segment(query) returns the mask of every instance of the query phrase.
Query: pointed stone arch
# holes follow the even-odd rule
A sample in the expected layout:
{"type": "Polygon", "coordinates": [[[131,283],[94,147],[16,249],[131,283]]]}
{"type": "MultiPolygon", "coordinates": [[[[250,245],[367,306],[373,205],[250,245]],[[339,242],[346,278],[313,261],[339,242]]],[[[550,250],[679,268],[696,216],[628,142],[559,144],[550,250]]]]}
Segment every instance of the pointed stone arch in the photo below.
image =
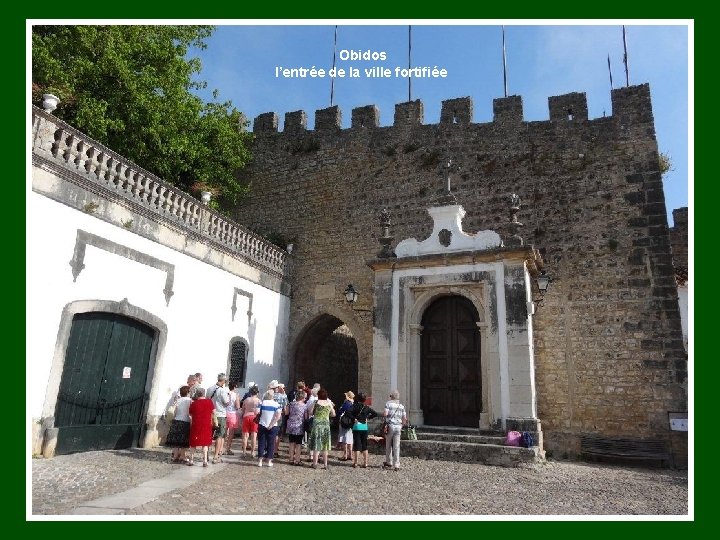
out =
{"type": "Polygon", "coordinates": [[[356,393],[359,385],[360,346],[357,338],[359,330],[355,321],[336,309],[329,309],[316,315],[305,324],[294,341],[292,349],[292,385],[302,378],[309,386],[318,381],[328,392],[331,399],[337,404],[342,403],[344,392],[351,388],[356,393]]]}

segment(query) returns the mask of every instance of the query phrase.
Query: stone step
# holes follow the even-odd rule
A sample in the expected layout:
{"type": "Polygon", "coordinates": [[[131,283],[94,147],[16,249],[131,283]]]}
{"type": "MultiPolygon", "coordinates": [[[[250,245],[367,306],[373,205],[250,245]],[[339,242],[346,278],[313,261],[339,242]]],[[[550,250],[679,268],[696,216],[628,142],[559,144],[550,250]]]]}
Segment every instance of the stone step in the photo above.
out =
{"type": "Polygon", "coordinates": [[[500,431],[488,430],[481,430],[477,428],[448,426],[416,426],[416,433],[437,433],[463,435],[479,435],[500,436],[504,436],[504,433],[500,431]]]}
{"type": "Polygon", "coordinates": [[[498,444],[487,444],[432,440],[419,440],[415,441],[403,440],[401,444],[400,456],[410,456],[430,460],[436,460],[475,463],[508,467],[517,467],[533,465],[544,461],[538,447],[528,448],[505,446],[498,444]]]}
{"type": "Polygon", "coordinates": [[[461,442],[483,444],[488,444],[503,445],[505,438],[503,434],[483,435],[476,435],[447,433],[435,432],[424,432],[415,430],[419,441],[420,440],[431,440],[449,442],[461,442]]]}

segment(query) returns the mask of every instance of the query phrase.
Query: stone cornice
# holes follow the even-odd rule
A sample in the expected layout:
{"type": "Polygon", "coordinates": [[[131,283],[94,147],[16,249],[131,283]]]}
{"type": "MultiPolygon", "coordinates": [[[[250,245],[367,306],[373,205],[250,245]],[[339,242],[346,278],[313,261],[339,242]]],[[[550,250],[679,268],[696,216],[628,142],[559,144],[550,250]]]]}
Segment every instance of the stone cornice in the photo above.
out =
{"type": "Polygon", "coordinates": [[[543,265],[542,259],[539,252],[532,246],[523,246],[507,248],[503,247],[488,250],[476,251],[467,251],[437,254],[431,254],[399,258],[377,259],[368,260],[366,264],[375,271],[380,270],[398,270],[407,268],[453,266],[465,264],[488,263],[500,261],[513,262],[519,264],[526,263],[529,271],[533,276],[537,274],[543,265]]]}

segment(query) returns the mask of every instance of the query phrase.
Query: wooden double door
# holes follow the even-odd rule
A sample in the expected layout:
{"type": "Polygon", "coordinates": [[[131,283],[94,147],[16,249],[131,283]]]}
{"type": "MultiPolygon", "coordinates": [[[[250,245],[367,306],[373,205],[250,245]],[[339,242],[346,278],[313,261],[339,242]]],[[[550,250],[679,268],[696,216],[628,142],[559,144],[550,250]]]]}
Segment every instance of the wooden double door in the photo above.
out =
{"type": "Polygon", "coordinates": [[[61,454],[92,450],[126,448],[138,445],[148,398],[146,386],[155,332],[152,328],[134,319],[102,311],[74,315],[66,353],[55,412],[55,427],[59,428],[56,453],[61,454]]]}
{"type": "Polygon", "coordinates": [[[430,425],[478,427],[482,404],[482,390],[480,344],[480,335],[477,323],[479,319],[477,311],[469,300],[461,296],[445,296],[435,301],[426,310],[422,319],[421,362],[421,404],[425,424],[430,425]]]}

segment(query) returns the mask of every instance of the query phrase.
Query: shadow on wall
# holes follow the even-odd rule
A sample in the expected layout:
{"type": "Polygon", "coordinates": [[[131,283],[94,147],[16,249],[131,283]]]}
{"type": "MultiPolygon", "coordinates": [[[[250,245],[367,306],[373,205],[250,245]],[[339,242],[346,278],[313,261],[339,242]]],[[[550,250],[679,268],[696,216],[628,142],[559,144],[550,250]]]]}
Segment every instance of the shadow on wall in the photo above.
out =
{"type": "Polygon", "coordinates": [[[287,380],[287,370],[284,361],[286,334],[278,334],[276,330],[272,358],[257,358],[255,348],[255,338],[257,330],[257,321],[253,320],[249,326],[248,331],[249,350],[247,362],[247,370],[245,380],[245,387],[241,388],[243,394],[249,389],[248,383],[252,381],[257,385],[260,390],[260,398],[266,389],[269,382],[274,379],[281,383],[285,383],[286,391],[292,386],[292,381],[287,380]]]}

